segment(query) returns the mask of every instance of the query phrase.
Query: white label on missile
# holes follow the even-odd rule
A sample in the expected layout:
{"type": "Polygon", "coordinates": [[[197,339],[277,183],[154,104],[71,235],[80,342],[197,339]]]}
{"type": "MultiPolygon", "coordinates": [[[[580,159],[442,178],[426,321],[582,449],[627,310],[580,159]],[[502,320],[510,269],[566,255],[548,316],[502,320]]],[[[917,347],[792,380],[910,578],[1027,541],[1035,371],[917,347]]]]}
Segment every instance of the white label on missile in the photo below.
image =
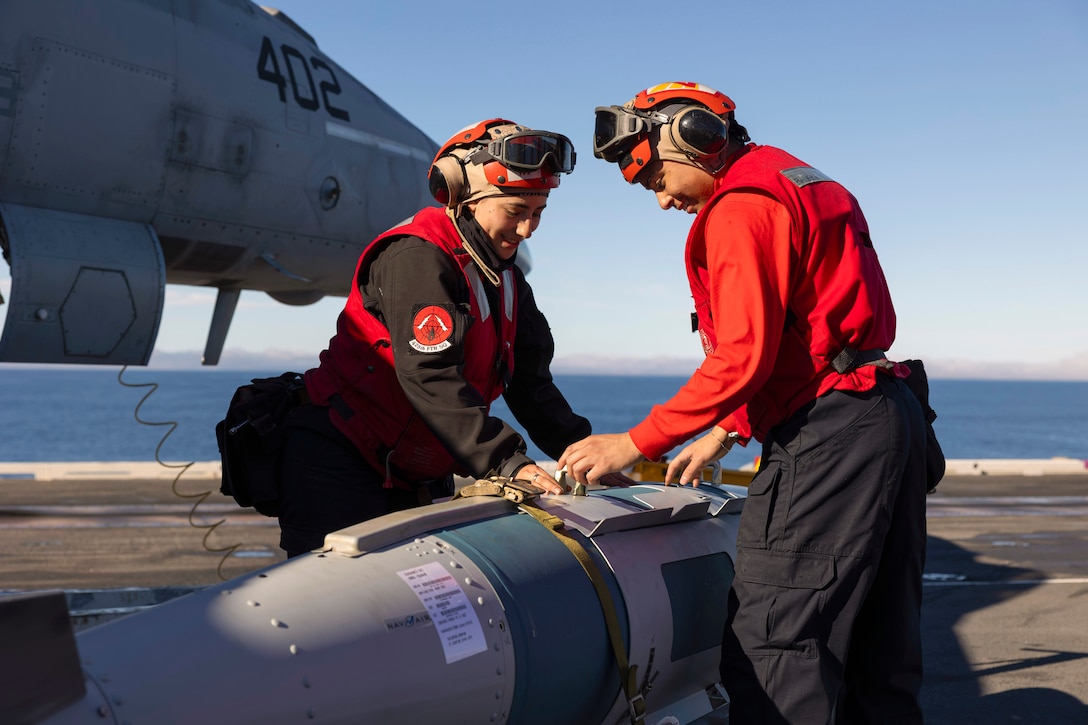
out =
{"type": "Polygon", "coordinates": [[[479,653],[486,651],[487,647],[480,622],[467,596],[453,577],[437,561],[397,572],[401,579],[410,586],[426,609],[439,634],[447,665],[479,653]]]}

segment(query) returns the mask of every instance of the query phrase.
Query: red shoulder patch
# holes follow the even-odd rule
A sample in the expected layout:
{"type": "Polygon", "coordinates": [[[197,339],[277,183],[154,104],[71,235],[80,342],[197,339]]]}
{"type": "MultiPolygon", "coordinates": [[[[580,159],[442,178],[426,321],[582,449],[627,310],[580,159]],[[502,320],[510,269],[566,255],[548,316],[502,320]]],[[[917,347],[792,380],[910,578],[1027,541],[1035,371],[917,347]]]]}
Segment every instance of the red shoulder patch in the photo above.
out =
{"type": "Polygon", "coordinates": [[[450,347],[449,338],[453,335],[454,329],[453,319],[449,311],[443,307],[435,305],[429,305],[421,308],[415,315],[413,319],[413,329],[414,339],[409,343],[413,348],[422,352],[436,352],[450,347]]]}

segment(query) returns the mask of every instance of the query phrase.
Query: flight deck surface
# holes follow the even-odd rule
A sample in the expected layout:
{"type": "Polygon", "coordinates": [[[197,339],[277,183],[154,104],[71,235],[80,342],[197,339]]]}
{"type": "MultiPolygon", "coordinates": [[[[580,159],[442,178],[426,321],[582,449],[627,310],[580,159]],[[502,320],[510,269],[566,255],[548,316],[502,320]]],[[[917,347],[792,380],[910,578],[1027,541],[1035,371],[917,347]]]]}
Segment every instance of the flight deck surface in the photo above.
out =
{"type": "MultiPolygon", "coordinates": [[[[923,611],[926,678],[922,701],[930,723],[1088,723],[1088,526],[1088,474],[1065,475],[959,475],[946,477],[926,505],[929,533],[923,611]]],[[[103,598],[129,588],[172,588],[175,592],[208,585],[283,561],[276,521],[239,507],[218,493],[217,479],[182,480],[175,487],[192,499],[175,496],[170,480],[111,479],[58,481],[0,479],[0,591],[54,589],[97,592],[103,598]],[[192,508],[206,491],[208,497],[192,508]]]]}

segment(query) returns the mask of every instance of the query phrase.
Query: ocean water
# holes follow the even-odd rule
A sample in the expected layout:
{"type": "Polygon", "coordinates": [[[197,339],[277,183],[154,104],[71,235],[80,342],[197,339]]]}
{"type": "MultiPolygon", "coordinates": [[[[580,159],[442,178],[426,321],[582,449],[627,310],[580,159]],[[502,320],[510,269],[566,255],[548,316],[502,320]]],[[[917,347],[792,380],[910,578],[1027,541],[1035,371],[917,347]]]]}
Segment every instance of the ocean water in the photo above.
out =
{"type": "MultiPolygon", "coordinates": [[[[164,370],[73,367],[25,368],[0,366],[0,462],[151,461],[181,462],[218,460],[213,426],[223,415],[235,388],[253,378],[279,374],[282,370],[164,370]]],[[[972,380],[931,380],[931,403],[939,414],[935,426],[948,459],[1000,458],[1023,459],[1062,457],[1088,460],[1088,382],[970,381],[972,380]]],[[[678,377],[559,375],[555,379],[576,410],[590,419],[596,432],[621,432],[640,421],[653,405],[667,400],[686,380],[678,377]]],[[[722,462],[726,467],[740,467],[760,453],[757,443],[745,448],[736,447],[722,462]]],[[[493,408],[493,413],[512,421],[501,399],[493,408]]],[[[547,458],[530,442],[529,454],[539,459],[547,458]]]]}

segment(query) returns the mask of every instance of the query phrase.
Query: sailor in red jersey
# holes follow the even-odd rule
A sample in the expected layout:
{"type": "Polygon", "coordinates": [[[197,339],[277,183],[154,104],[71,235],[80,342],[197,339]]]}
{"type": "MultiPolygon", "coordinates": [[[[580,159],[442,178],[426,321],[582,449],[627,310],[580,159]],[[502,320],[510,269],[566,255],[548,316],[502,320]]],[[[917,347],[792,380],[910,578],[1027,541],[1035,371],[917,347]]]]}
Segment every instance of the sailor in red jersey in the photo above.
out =
{"type": "Polygon", "coordinates": [[[569,444],[591,433],[588,420],[574,413],[549,374],[554,345],[551,332],[515,259],[519,245],[537,229],[551,189],[559,185],[559,174],[572,172],[576,153],[563,135],[529,129],[503,119],[490,119],[461,130],[439,150],[429,174],[431,190],[441,207],[424,208],[404,225],[378,236],[361,255],[347,303],[319,366],[304,375],[308,402],[291,415],[282,468],[280,512],[281,546],[291,557],[321,546],[326,533],[392,511],[408,508],[451,493],[452,475],[516,477],[554,494],[563,490],[555,479],[526,455],[526,443],[510,425],[488,413],[490,405],[500,394],[536,443],[554,459],[569,444]]]}
{"type": "Polygon", "coordinates": [[[750,143],[746,129],[734,120],[734,104],[726,95],[697,83],[667,83],[645,90],[623,106],[597,107],[594,156],[618,164],[626,180],[653,191],[661,209],[677,209],[695,215],[686,245],[687,270],[706,359],[680,391],[625,434],[592,436],[568,447],[559,460],[580,483],[590,483],[645,458],[654,460],[695,437],[669,465],[666,480],[697,484],[704,465],[723,456],[735,441],[761,440],[763,454],[742,513],[734,582],[723,610],[722,682],[731,697],[730,723],[922,722],[918,693],[922,678],[919,616],[925,544],[925,427],[920,405],[903,381],[910,371],[884,356],[894,339],[896,316],[865,218],[855,198],[837,182],[780,149],[750,143]]]}

